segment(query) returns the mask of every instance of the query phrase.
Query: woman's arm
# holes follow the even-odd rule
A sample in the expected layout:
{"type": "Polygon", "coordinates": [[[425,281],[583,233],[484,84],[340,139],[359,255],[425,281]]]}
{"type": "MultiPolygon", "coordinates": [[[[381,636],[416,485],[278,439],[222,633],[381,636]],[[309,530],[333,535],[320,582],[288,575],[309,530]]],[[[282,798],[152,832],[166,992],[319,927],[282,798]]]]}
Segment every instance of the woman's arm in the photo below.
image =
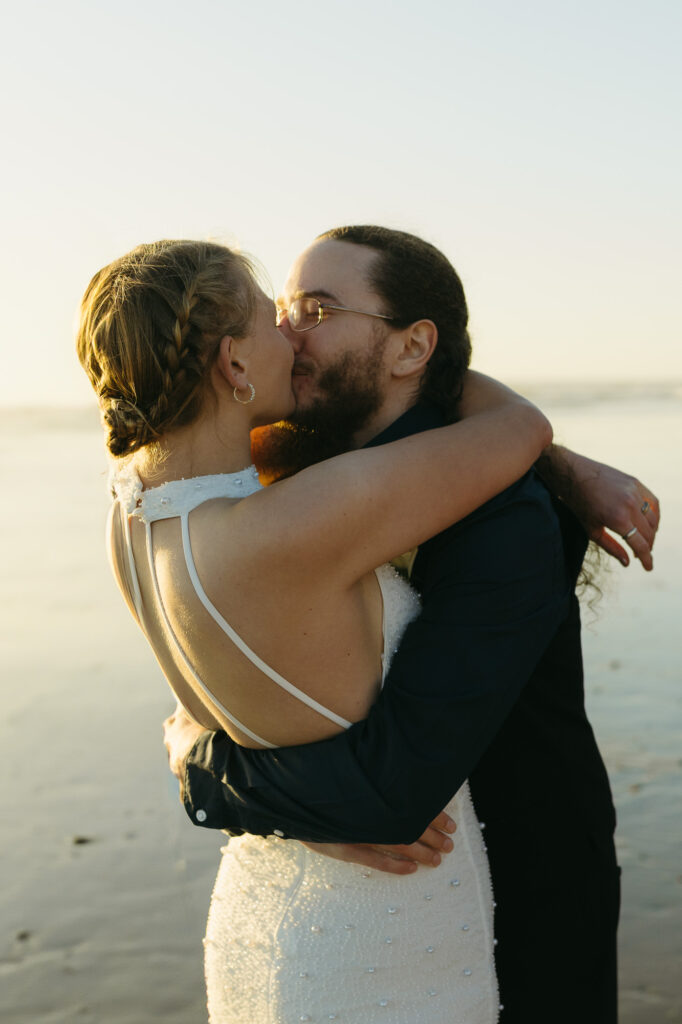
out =
{"type": "Polygon", "coordinates": [[[550,490],[565,503],[582,523],[589,537],[610,555],[616,558],[626,567],[630,560],[625,549],[609,531],[613,531],[626,541],[646,571],[653,569],[652,549],[660,518],[660,508],[658,500],[648,488],[633,476],[559,446],[551,445],[542,455],[536,464],[536,468],[550,490]]]}
{"type": "MultiPolygon", "coordinates": [[[[626,566],[630,563],[627,552],[609,530],[623,538],[630,532],[627,542],[636,557],[648,571],[654,567],[651,553],[660,518],[659,501],[648,488],[633,476],[560,446],[552,444],[542,454],[534,465],[551,492],[565,503],[582,523],[589,537],[610,555],[626,566]]],[[[501,383],[474,371],[467,371],[459,411],[462,419],[499,407],[514,394],[501,383]]]]}
{"type": "Polygon", "coordinates": [[[462,390],[462,394],[458,404],[458,410],[460,421],[483,413],[493,411],[514,403],[518,399],[522,397],[501,382],[477,371],[468,370],[465,375],[462,390]]]}
{"type": "Polygon", "coordinates": [[[482,391],[487,388],[486,411],[474,411],[464,421],[381,446],[345,454],[310,468],[255,495],[234,510],[231,519],[232,539],[240,528],[253,570],[261,559],[271,575],[275,561],[279,573],[301,576],[333,573],[350,584],[377,565],[422,542],[465,516],[513,483],[526,472],[551,440],[551,426],[542,413],[526,400],[498,384],[479,378],[467,396],[471,408],[482,401],[482,391]]]}

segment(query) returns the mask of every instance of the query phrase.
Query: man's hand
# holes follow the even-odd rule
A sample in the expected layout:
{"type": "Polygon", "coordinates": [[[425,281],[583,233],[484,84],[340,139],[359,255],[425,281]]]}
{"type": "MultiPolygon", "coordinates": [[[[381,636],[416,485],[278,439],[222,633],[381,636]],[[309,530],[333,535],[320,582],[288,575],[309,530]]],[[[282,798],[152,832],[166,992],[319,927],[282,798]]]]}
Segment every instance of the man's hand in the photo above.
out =
{"type": "Polygon", "coordinates": [[[170,771],[182,782],[184,775],[186,758],[199,737],[206,730],[195,722],[189,717],[180,703],[178,703],[175,712],[163,722],[164,738],[164,744],[168,753],[170,771]]]}
{"type": "Polygon", "coordinates": [[[556,446],[551,446],[536,464],[539,471],[552,491],[562,498],[583,523],[591,539],[610,555],[627,567],[630,560],[627,552],[612,533],[618,534],[629,546],[646,571],[653,569],[652,548],[660,520],[660,509],[658,500],[649,489],[636,478],[609,466],[556,446]]]}
{"type": "Polygon", "coordinates": [[[453,842],[446,833],[455,833],[456,823],[442,811],[426,830],[419,840],[412,844],[384,846],[365,844],[327,844],[305,843],[307,847],[313,851],[335,859],[355,863],[373,869],[401,875],[410,874],[417,870],[419,864],[434,867],[441,863],[441,853],[449,853],[453,848],[453,842]]]}

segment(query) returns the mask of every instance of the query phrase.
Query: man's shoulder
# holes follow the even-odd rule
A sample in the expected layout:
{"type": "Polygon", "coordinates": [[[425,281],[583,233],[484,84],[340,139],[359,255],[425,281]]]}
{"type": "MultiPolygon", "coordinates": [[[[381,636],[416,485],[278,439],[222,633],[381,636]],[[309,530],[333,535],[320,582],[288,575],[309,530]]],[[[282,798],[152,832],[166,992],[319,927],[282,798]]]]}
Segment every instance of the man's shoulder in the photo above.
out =
{"type": "Polygon", "coordinates": [[[447,421],[442,412],[431,404],[423,401],[418,401],[407,409],[382,431],[366,443],[364,447],[373,447],[399,440],[412,435],[447,425],[447,421]]]}
{"type": "MultiPolygon", "coordinates": [[[[585,551],[587,539],[582,526],[565,505],[552,496],[535,469],[531,468],[525,475],[463,519],[420,546],[420,555],[460,543],[463,539],[472,540],[474,535],[482,541],[494,537],[499,542],[504,539],[510,543],[539,529],[545,539],[558,538],[563,543],[567,566],[572,575],[577,576],[585,551]]],[[[442,412],[432,404],[420,400],[408,409],[385,430],[370,442],[368,446],[378,445],[443,425],[447,422],[442,412]]]]}
{"type": "Polygon", "coordinates": [[[534,543],[542,537],[556,544],[561,540],[560,524],[551,497],[534,470],[530,469],[523,477],[463,518],[419,546],[419,562],[444,559],[451,564],[453,557],[459,562],[465,552],[468,561],[474,550],[487,561],[502,546],[527,547],[529,541],[534,543]]]}
{"type": "Polygon", "coordinates": [[[563,588],[569,580],[576,580],[584,556],[587,539],[581,526],[569,510],[551,495],[535,470],[531,470],[520,479],[467,516],[420,546],[414,569],[414,579],[418,586],[427,587],[429,578],[440,578],[445,574],[465,574],[474,567],[496,579],[503,573],[525,575],[532,566],[554,566],[557,581],[563,588]]]}
{"type": "Polygon", "coordinates": [[[490,519],[498,519],[503,515],[508,516],[512,514],[517,517],[544,515],[559,529],[560,525],[555,504],[547,488],[533,467],[528,472],[512,484],[444,532],[445,535],[452,531],[461,532],[490,519]]]}
{"type": "MultiPolygon", "coordinates": [[[[523,477],[481,506],[455,526],[462,528],[479,521],[501,509],[523,503],[538,504],[550,510],[552,502],[547,489],[533,468],[523,477]]],[[[447,421],[441,411],[431,403],[420,400],[409,408],[383,431],[367,443],[366,447],[373,447],[445,425],[447,421]]]]}

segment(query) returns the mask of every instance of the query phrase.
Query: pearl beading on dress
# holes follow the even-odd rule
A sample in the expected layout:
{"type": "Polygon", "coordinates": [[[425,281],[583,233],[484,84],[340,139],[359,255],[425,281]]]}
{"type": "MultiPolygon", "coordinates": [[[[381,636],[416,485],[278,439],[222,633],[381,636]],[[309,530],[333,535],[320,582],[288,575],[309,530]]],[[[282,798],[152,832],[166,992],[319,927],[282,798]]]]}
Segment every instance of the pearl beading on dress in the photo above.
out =
{"type": "Polygon", "coordinates": [[[249,1019],[269,1024],[282,1024],[306,1019],[312,1024],[330,1020],[360,1024],[376,1024],[383,1019],[395,1024],[489,1024],[497,1020],[499,1005],[493,974],[492,903],[487,875],[481,876],[480,865],[464,860],[462,851],[483,842],[467,791],[464,787],[447,809],[459,825],[453,841],[462,845],[444,858],[438,869],[419,868],[415,875],[400,877],[371,872],[317,855],[296,843],[246,836],[230,840],[217,881],[208,930],[207,967],[211,985],[211,1024],[230,1024],[249,1019]],[[453,878],[447,865],[448,857],[458,857],[459,874],[453,878]],[[488,891],[487,910],[481,911],[477,893],[482,887],[488,891]],[[225,921],[219,906],[230,908],[230,921],[225,921]],[[391,933],[381,931],[381,922],[391,922],[391,933]],[[218,987],[214,975],[217,960],[220,964],[218,987]]]}

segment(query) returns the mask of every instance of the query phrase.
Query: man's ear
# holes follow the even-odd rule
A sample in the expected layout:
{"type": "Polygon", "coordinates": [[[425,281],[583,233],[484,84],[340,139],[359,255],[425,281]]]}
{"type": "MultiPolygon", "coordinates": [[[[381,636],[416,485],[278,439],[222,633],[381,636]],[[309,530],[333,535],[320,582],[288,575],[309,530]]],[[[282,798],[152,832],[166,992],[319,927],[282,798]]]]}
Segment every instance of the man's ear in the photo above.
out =
{"type": "Polygon", "coordinates": [[[432,355],[438,340],[438,329],[433,321],[424,319],[415,322],[401,332],[402,344],[397,351],[392,367],[392,374],[396,377],[408,377],[422,374],[432,355]]]}
{"type": "Polygon", "coordinates": [[[212,368],[212,372],[224,386],[231,390],[236,388],[240,390],[248,387],[248,368],[241,354],[239,342],[231,336],[227,335],[220,339],[217,355],[212,368]]]}

